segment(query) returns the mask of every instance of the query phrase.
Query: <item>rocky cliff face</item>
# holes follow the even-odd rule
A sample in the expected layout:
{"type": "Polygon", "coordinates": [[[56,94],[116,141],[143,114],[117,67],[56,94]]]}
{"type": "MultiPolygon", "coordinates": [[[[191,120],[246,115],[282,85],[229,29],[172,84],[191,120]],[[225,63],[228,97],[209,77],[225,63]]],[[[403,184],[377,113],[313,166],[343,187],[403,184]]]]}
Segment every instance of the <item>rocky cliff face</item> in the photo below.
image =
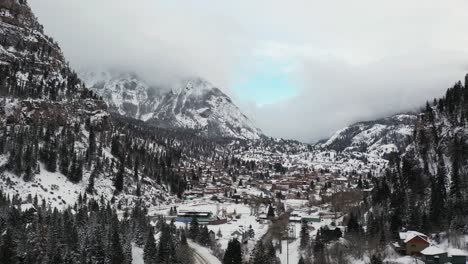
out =
{"type": "Polygon", "coordinates": [[[43,27],[38,21],[25,1],[21,0],[4,0],[0,2],[0,79],[3,81],[0,84],[0,94],[4,95],[7,94],[22,98],[49,99],[53,101],[60,101],[80,97],[84,98],[92,95],[86,90],[77,76],[68,65],[59,46],[54,40],[43,33],[43,27]]]}

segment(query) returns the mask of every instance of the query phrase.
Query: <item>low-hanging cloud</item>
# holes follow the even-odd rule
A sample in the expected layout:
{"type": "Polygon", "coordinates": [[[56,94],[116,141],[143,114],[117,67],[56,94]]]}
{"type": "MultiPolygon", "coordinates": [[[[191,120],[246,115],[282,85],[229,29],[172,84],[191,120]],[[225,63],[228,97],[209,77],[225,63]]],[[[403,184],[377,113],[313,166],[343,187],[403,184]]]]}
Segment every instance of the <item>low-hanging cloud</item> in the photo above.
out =
{"type": "MultiPolygon", "coordinates": [[[[70,1],[56,0],[30,0],[31,4],[39,19],[45,26],[46,32],[58,40],[67,57],[76,68],[109,68],[137,73],[152,82],[168,81],[189,76],[206,76],[213,77],[213,82],[227,85],[227,75],[226,71],[236,56],[232,52],[234,44],[229,34],[225,34],[222,24],[230,22],[214,18],[184,5],[180,6],[174,2],[166,1],[137,0],[133,1],[121,0],[74,0],[70,1]]],[[[236,30],[235,25],[226,25],[234,35],[236,30]]]]}
{"type": "Polygon", "coordinates": [[[314,0],[254,0],[221,1],[201,0],[194,1],[174,0],[29,0],[34,10],[50,35],[59,41],[67,57],[75,67],[112,67],[135,72],[154,82],[164,82],[187,76],[201,76],[216,84],[233,97],[241,107],[268,135],[312,141],[327,137],[335,130],[356,121],[375,118],[403,111],[414,110],[433,97],[438,97],[467,71],[468,23],[466,16],[468,2],[462,0],[442,1],[435,0],[391,1],[359,0],[355,1],[343,0],[324,1],[314,0]],[[232,87],[238,77],[236,73],[257,59],[275,59],[288,62],[284,66],[297,85],[297,96],[273,104],[260,107],[254,102],[239,101],[232,87]]]}
{"type": "Polygon", "coordinates": [[[309,142],[313,142],[330,136],[332,132],[352,123],[365,120],[370,120],[391,115],[396,113],[416,111],[423,107],[425,102],[442,96],[446,89],[464,77],[464,69],[468,69],[468,54],[445,52],[436,53],[432,50],[430,53],[422,52],[381,61],[357,67],[338,61],[306,61],[302,67],[301,77],[305,87],[297,96],[279,104],[249,108],[251,113],[266,133],[277,137],[294,138],[309,142]]]}

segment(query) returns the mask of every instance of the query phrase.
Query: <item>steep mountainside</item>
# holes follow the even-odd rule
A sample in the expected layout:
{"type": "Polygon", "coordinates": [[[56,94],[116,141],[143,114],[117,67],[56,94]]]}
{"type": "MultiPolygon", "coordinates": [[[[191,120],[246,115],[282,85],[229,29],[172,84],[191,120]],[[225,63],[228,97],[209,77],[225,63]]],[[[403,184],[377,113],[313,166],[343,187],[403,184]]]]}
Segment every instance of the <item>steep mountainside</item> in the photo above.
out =
{"type": "Polygon", "coordinates": [[[403,227],[412,230],[419,230],[425,233],[438,232],[443,232],[448,234],[449,239],[456,241],[459,235],[468,233],[468,173],[468,131],[466,127],[468,110],[468,74],[464,85],[458,81],[452,88],[448,89],[444,97],[427,104],[426,109],[417,116],[415,127],[410,143],[402,153],[390,155],[389,166],[383,176],[375,180],[375,188],[372,193],[370,201],[372,205],[366,220],[376,236],[382,236],[379,232],[390,229],[392,233],[396,233],[403,227]]]}
{"type": "MultiPolygon", "coordinates": [[[[190,140],[193,150],[205,149],[213,156],[213,148],[203,145],[189,134],[180,135],[172,131],[166,132],[149,128],[111,116],[105,103],[83,85],[81,81],[68,65],[58,45],[43,33],[42,29],[27,4],[27,0],[0,0],[0,263],[130,263],[143,260],[133,258],[132,249],[143,251],[142,247],[148,248],[147,237],[153,238],[151,263],[156,263],[156,247],[153,230],[147,215],[147,207],[173,199],[186,188],[186,183],[181,176],[174,173],[175,167],[189,158],[193,152],[181,150],[182,140],[190,140]]],[[[158,240],[157,263],[181,263],[178,256],[188,256],[186,263],[191,263],[189,249],[180,244],[180,235],[173,224],[171,228],[163,221],[156,230],[163,239],[158,240]]]]}
{"type": "MultiPolygon", "coordinates": [[[[104,102],[91,91],[86,88],[76,74],[68,65],[59,46],[49,37],[44,34],[41,26],[25,1],[11,0],[0,1],[0,188],[16,199],[29,197],[35,195],[46,204],[63,207],[74,204],[85,192],[90,196],[100,196],[105,199],[130,204],[137,199],[145,203],[152,203],[170,198],[170,194],[160,185],[167,184],[178,177],[168,178],[170,174],[166,168],[169,164],[178,162],[181,156],[180,150],[173,145],[175,134],[157,136],[152,133],[143,133],[131,123],[116,122],[110,115],[104,102]],[[140,171],[135,178],[135,172],[131,172],[137,163],[140,171]],[[163,169],[166,179],[158,178],[163,169]]],[[[178,193],[177,188],[170,188],[172,193],[178,193]]]]}
{"type": "Polygon", "coordinates": [[[70,68],[64,58],[59,46],[49,37],[44,34],[42,26],[38,23],[30,8],[24,2],[26,1],[5,0],[0,2],[0,77],[2,81],[0,84],[0,95],[5,95],[7,94],[23,98],[27,97],[32,98],[49,99],[53,101],[61,101],[80,97],[84,98],[92,96],[83,86],[77,76],[70,68]]]}
{"type": "Polygon", "coordinates": [[[337,151],[351,152],[356,151],[356,152],[371,153],[377,155],[382,156],[391,152],[404,150],[406,146],[410,143],[409,137],[412,136],[414,128],[417,118],[417,114],[399,114],[390,117],[372,121],[360,122],[344,128],[338,131],[324,143],[317,144],[318,147],[326,148],[337,151]]]}
{"type": "Polygon", "coordinates": [[[245,116],[226,94],[203,79],[195,78],[180,81],[168,87],[153,87],[149,85],[135,74],[123,73],[112,71],[106,71],[88,72],[84,71],[81,76],[87,85],[107,102],[111,110],[123,115],[143,120],[161,127],[170,128],[187,128],[199,131],[201,135],[209,136],[251,139],[258,139],[262,134],[260,130],[256,128],[251,120],[245,116]]]}

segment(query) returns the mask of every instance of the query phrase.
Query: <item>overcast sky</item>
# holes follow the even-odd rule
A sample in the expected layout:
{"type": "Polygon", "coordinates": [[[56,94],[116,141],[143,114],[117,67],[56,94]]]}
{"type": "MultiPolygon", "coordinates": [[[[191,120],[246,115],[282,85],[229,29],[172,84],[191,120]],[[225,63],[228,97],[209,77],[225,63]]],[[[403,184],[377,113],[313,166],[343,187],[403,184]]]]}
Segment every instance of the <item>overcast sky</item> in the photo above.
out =
{"type": "Polygon", "coordinates": [[[28,0],[49,34],[59,42],[67,57],[75,67],[110,66],[136,72],[155,82],[163,82],[184,76],[202,76],[229,94],[240,107],[268,135],[302,140],[309,142],[327,137],[336,130],[356,121],[371,119],[402,111],[416,109],[428,99],[441,96],[445,90],[468,71],[468,1],[396,0],[389,1],[371,0],[338,1],[292,0],[239,0],[233,1],[206,0],[28,0]]]}

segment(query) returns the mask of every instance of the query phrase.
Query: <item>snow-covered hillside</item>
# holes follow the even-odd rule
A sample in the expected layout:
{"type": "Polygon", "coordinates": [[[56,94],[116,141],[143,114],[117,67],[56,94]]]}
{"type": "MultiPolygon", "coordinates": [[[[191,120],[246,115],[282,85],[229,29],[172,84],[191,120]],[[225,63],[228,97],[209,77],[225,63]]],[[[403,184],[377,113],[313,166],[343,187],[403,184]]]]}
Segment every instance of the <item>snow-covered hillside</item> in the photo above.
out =
{"type": "Polygon", "coordinates": [[[417,120],[417,115],[413,114],[398,114],[390,117],[372,121],[360,122],[346,127],[338,131],[324,143],[316,145],[319,147],[340,151],[351,152],[355,151],[382,156],[391,152],[403,150],[410,142],[409,138],[412,134],[417,120]]]}
{"type": "Polygon", "coordinates": [[[146,81],[134,74],[111,71],[83,71],[80,75],[86,84],[90,88],[103,98],[109,105],[110,109],[122,115],[143,120],[161,127],[170,128],[187,128],[196,130],[206,136],[216,136],[249,139],[258,139],[262,133],[253,123],[232,101],[227,95],[207,81],[199,78],[192,78],[179,81],[174,83],[168,87],[156,87],[149,85],[146,81]]]}
{"type": "MultiPolygon", "coordinates": [[[[52,38],[44,34],[43,28],[25,1],[5,0],[0,2],[0,81],[0,190],[12,197],[24,199],[35,196],[49,205],[63,208],[74,204],[80,196],[87,192],[89,197],[101,197],[108,201],[112,200],[118,204],[131,205],[135,199],[153,204],[171,196],[148,174],[140,173],[140,181],[131,179],[131,170],[122,165],[119,172],[123,179],[120,192],[116,192],[114,181],[117,170],[116,164],[122,164],[121,155],[116,155],[116,148],[112,151],[109,142],[112,132],[119,129],[112,120],[105,103],[89,90],[84,87],[83,83],[70,67],[59,46],[52,38]]],[[[153,141],[147,144],[149,152],[169,150],[153,141]]],[[[116,132],[114,136],[114,146],[120,145],[120,134],[130,134],[123,124],[124,131],[116,132]]],[[[132,136],[134,143],[144,141],[142,137],[132,136]]],[[[131,151],[129,146],[122,150],[131,151]]]]}

